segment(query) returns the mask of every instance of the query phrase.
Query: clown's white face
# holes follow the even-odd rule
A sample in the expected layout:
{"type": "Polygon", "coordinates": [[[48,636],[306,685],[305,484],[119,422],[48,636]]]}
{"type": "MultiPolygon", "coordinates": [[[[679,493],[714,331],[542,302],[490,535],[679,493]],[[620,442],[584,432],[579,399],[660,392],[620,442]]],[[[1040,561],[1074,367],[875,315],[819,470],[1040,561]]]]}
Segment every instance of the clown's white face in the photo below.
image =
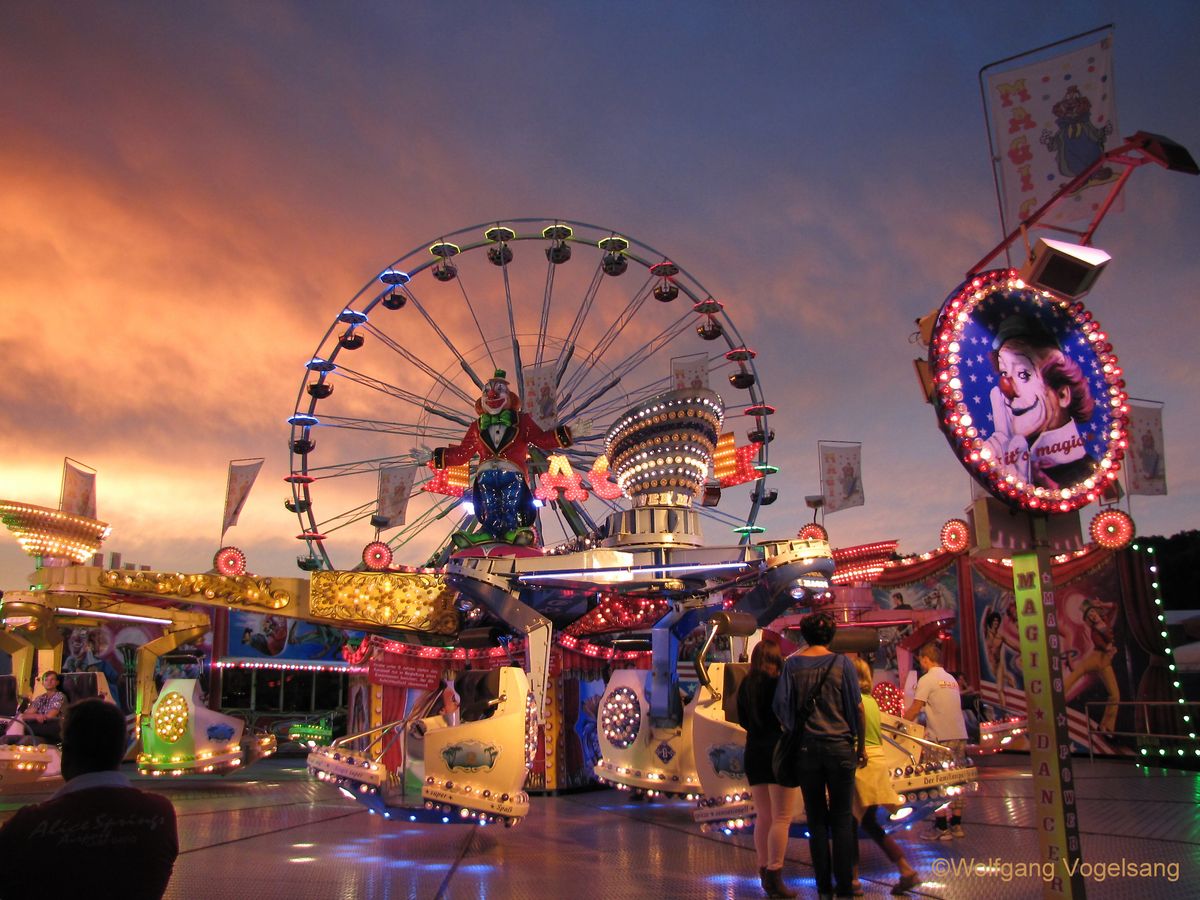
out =
{"type": "Polygon", "coordinates": [[[510,394],[508,386],[505,382],[493,379],[486,383],[481,399],[482,405],[489,413],[495,414],[508,407],[510,402],[510,394]]]}
{"type": "Polygon", "coordinates": [[[1006,345],[999,350],[1000,388],[1012,416],[1014,432],[1025,437],[1034,437],[1049,429],[1065,424],[1069,390],[1064,388],[1057,392],[1046,384],[1038,364],[1027,351],[1006,345]]]}

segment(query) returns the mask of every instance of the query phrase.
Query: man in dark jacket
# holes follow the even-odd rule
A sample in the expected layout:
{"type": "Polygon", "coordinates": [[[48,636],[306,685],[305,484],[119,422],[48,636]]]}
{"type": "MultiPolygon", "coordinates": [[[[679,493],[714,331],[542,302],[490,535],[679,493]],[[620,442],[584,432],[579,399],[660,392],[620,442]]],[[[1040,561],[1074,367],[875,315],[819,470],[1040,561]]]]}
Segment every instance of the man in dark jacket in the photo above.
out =
{"type": "Polygon", "coordinates": [[[68,706],[63,727],[62,771],[66,784],[48,801],[20,809],[0,829],[0,858],[9,862],[0,881],[0,899],[73,896],[85,881],[89,898],[120,898],[124,900],[159,900],[164,894],[179,849],[174,808],[165,797],[135,789],[118,769],[127,745],[125,718],[117,706],[94,698],[68,706]]]}

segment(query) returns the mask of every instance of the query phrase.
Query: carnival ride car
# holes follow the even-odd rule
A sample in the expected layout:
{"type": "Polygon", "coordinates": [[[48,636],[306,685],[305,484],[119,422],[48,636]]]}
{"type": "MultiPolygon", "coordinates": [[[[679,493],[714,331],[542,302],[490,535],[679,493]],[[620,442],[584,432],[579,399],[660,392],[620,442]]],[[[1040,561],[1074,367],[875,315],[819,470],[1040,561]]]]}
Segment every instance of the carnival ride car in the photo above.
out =
{"type": "MultiPolygon", "coordinates": [[[[163,627],[165,633],[138,648],[132,736],[141,745],[137,758],[140,772],[148,774],[224,773],[270,754],[275,748],[275,737],[248,731],[241,720],[203,708],[196,680],[169,680],[160,696],[154,675],[159,657],[205,634],[211,627],[208,616],[200,612],[135,603],[98,592],[81,570],[58,569],[52,590],[9,592],[0,605],[0,618],[5,624],[0,640],[12,655],[15,683],[28,684],[36,652],[42,670],[59,670],[62,662],[62,623],[83,624],[116,620],[163,627]]],[[[21,771],[54,772],[59,753],[53,741],[34,746],[0,752],[0,767],[4,766],[5,754],[13,757],[12,766],[22,765],[21,771]]],[[[114,703],[105,674],[98,672],[63,674],[62,688],[70,701],[97,695],[114,703]]],[[[5,778],[0,791],[14,782],[5,778]]]]}
{"type": "Polygon", "coordinates": [[[277,739],[272,733],[248,727],[242,719],[207,708],[199,679],[167,679],[147,716],[140,716],[141,751],[137,757],[139,773],[152,776],[202,774],[225,774],[269,756],[276,750],[277,739]]]}
{"type": "MultiPolygon", "coordinates": [[[[60,761],[61,755],[58,743],[52,736],[40,736],[27,729],[13,734],[5,734],[25,704],[19,697],[17,676],[4,674],[0,679],[0,736],[0,792],[39,783],[53,786],[61,783],[60,761]]],[[[97,672],[64,673],[61,677],[60,690],[65,694],[68,703],[95,697],[115,704],[105,674],[97,672]]],[[[41,682],[30,699],[44,692],[41,682]]]]}
{"type": "MultiPolygon", "coordinates": [[[[747,663],[705,663],[706,652],[716,635],[729,635],[743,640],[738,657],[745,658],[761,633],[753,616],[736,613],[719,613],[709,622],[705,643],[697,656],[697,671],[701,684],[690,708],[695,768],[702,794],[693,815],[704,830],[718,830],[728,834],[752,827],[756,817],[742,761],[746,734],[737,717],[737,691],[749,668],[747,663]]],[[[885,830],[894,830],[935,811],[950,798],[971,788],[979,774],[973,766],[957,764],[949,748],[925,738],[923,726],[881,710],[881,730],[885,762],[892,774],[892,783],[897,795],[896,808],[885,825],[885,830]]],[[[841,652],[869,652],[878,646],[878,633],[873,627],[851,626],[839,628],[830,649],[841,652]]],[[[793,822],[794,827],[805,820],[802,804],[793,822]]]]}
{"type": "Polygon", "coordinates": [[[309,771],[385,818],[425,822],[516,825],[529,811],[529,797],[523,788],[537,742],[535,711],[526,673],[513,665],[489,670],[461,672],[452,685],[461,705],[456,715],[441,711],[442,689],[429,691],[406,718],[338,739],[329,746],[314,749],[308,756],[309,771]]]}
{"type": "Polygon", "coordinates": [[[1028,751],[1028,717],[1011,714],[1002,714],[998,719],[978,722],[979,734],[978,741],[968,745],[968,751],[974,754],[991,754],[1008,750],[1017,751],[1028,751]]]}
{"type": "Polygon", "coordinates": [[[291,724],[287,731],[287,740],[304,746],[311,750],[321,746],[327,746],[332,742],[333,729],[328,716],[314,722],[300,722],[291,724]]]}

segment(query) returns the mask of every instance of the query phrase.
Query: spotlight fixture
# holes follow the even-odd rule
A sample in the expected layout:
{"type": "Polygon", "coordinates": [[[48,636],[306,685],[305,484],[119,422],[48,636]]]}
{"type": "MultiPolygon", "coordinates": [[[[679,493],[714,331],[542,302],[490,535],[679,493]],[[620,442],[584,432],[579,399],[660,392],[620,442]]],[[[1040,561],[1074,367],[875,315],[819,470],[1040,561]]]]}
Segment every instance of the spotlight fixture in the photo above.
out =
{"type": "Polygon", "coordinates": [[[1137,144],[1139,149],[1150,158],[1172,171],[1178,171],[1195,175],[1200,174],[1200,168],[1186,148],[1167,137],[1139,130],[1128,141],[1137,144]]]}
{"type": "Polygon", "coordinates": [[[1106,252],[1095,247],[1072,244],[1068,242],[1039,238],[1033,249],[1029,261],[1019,274],[1020,279],[1027,285],[1054,293],[1066,299],[1076,299],[1088,293],[1111,258],[1106,252]]]}

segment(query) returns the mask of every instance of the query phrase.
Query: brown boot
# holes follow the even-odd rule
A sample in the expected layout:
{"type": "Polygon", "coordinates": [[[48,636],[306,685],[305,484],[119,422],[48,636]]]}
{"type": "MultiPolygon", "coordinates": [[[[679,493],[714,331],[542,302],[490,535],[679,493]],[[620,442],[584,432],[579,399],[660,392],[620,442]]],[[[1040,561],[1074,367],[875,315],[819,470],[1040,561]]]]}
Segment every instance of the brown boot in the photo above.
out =
{"type": "Polygon", "coordinates": [[[771,882],[768,876],[768,869],[765,867],[759,867],[760,884],[765,894],[770,895],[771,891],[771,882]]]}
{"type": "Polygon", "coordinates": [[[765,875],[768,884],[766,888],[767,896],[773,898],[793,898],[797,896],[796,892],[789,889],[783,879],[782,874],[782,869],[764,869],[765,875]]]}

